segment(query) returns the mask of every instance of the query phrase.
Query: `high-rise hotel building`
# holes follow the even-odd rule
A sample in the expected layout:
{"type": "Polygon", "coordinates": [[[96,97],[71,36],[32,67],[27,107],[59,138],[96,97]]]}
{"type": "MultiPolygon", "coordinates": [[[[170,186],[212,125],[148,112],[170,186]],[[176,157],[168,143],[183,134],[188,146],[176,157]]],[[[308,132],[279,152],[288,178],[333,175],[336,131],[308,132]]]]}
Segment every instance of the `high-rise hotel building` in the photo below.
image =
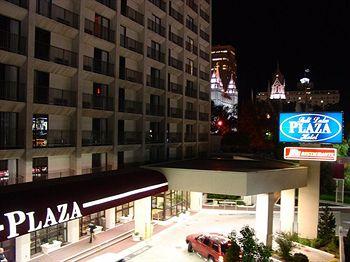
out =
{"type": "MultiPolygon", "coordinates": [[[[0,192],[11,185],[25,182],[38,183],[42,180],[121,169],[127,166],[178,159],[193,158],[206,153],[209,149],[211,18],[211,0],[0,0],[0,192]]],[[[65,243],[72,234],[66,222],[18,237],[0,243],[9,256],[25,257],[30,242],[30,256],[41,252],[40,245],[48,240],[57,238],[65,243]],[[16,249],[20,243],[27,243],[16,249]]],[[[85,234],[87,224],[92,221],[108,220],[106,213],[102,211],[79,219],[79,238],[85,234]]],[[[133,202],[115,208],[115,221],[133,209],[133,202]]],[[[166,192],[172,197],[176,192],[166,192]]]]}

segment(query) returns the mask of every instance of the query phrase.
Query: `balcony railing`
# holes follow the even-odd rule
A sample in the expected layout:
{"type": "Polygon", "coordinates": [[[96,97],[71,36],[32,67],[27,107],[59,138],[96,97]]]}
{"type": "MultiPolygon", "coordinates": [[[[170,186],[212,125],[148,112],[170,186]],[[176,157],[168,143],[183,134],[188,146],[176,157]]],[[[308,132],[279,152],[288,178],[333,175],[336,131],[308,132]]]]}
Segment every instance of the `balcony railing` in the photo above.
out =
{"type": "Polygon", "coordinates": [[[201,29],[200,30],[200,37],[205,40],[205,41],[210,42],[210,38],[208,34],[204,31],[201,29]]]}
{"type": "Polygon", "coordinates": [[[104,131],[82,131],[82,145],[85,146],[93,146],[110,145],[112,144],[112,140],[108,133],[104,131]]]}
{"type": "Polygon", "coordinates": [[[108,165],[104,166],[96,167],[86,168],[82,168],[82,174],[90,174],[103,172],[107,171],[112,170],[112,165],[108,165]]]}
{"type": "Polygon", "coordinates": [[[0,49],[10,52],[16,53],[24,55],[26,54],[26,45],[27,41],[26,37],[21,36],[7,31],[0,30],[1,37],[0,38],[0,49]]]}
{"type": "Polygon", "coordinates": [[[168,112],[168,116],[174,118],[182,118],[182,109],[180,108],[169,108],[168,112]]]}
{"type": "Polygon", "coordinates": [[[186,73],[191,74],[189,75],[197,76],[197,68],[188,64],[186,64],[185,69],[186,73]]]}
{"type": "Polygon", "coordinates": [[[161,24],[157,23],[150,19],[148,19],[148,29],[152,30],[153,31],[161,36],[165,37],[166,33],[165,26],[164,28],[161,24]]]}
{"type": "Polygon", "coordinates": [[[0,150],[12,149],[16,149],[23,148],[24,146],[24,130],[21,130],[17,128],[16,129],[12,128],[7,128],[3,130],[2,130],[1,134],[0,145],[0,150]]]}
{"type": "Polygon", "coordinates": [[[207,113],[199,112],[199,120],[202,121],[209,121],[209,114],[207,113]]]}
{"type": "Polygon", "coordinates": [[[198,6],[195,2],[194,0],[186,0],[186,4],[194,11],[197,13],[198,11],[198,6]]]}
{"type": "Polygon", "coordinates": [[[208,133],[199,133],[198,136],[198,140],[201,142],[207,142],[209,140],[208,137],[208,133]]]}
{"type": "Polygon", "coordinates": [[[182,24],[183,24],[184,19],[182,14],[173,8],[169,5],[169,15],[182,24]]]}
{"type": "Polygon", "coordinates": [[[44,16],[71,27],[78,29],[79,27],[79,15],[71,11],[54,4],[50,1],[46,0],[37,0],[37,13],[44,16]]]}
{"type": "Polygon", "coordinates": [[[21,84],[16,81],[8,81],[0,80],[0,99],[5,100],[16,101],[20,102],[24,102],[25,100],[25,84],[21,84]]]}
{"type": "Polygon", "coordinates": [[[126,68],[123,69],[125,70],[121,69],[120,68],[120,73],[119,78],[125,80],[132,82],[139,83],[139,84],[143,84],[143,73],[141,72],[126,68]]]}
{"type": "Polygon", "coordinates": [[[150,2],[161,9],[161,10],[166,11],[166,2],[162,0],[149,0],[149,2],[150,2]]]}
{"type": "Polygon", "coordinates": [[[209,62],[210,60],[210,55],[204,51],[202,50],[200,50],[199,54],[201,58],[209,62]]]}
{"type": "Polygon", "coordinates": [[[148,143],[164,143],[164,135],[163,133],[159,133],[150,132],[146,133],[146,135],[145,142],[148,143]]]}
{"type": "Polygon", "coordinates": [[[93,72],[113,77],[114,75],[114,64],[109,63],[104,61],[97,60],[91,57],[85,56],[84,55],[83,63],[84,67],[83,65],[84,70],[93,72]]]}
{"type": "Polygon", "coordinates": [[[194,45],[189,42],[186,41],[185,44],[186,51],[187,49],[190,53],[191,52],[196,55],[198,54],[198,50],[197,46],[194,45]]]}
{"type": "Polygon", "coordinates": [[[179,36],[174,33],[169,31],[169,40],[176,44],[177,45],[181,47],[183,47],[183,38],[179,36]]]}
{"type": "Polygon", "coordinates": [[[147,47],[147,57],[148,57],[163,63],[165,62],[165,54],[163,53],[159,50],[155,49],[151,47],[147,47]]]}
{"type": "Polygon", "coordinates": [[[121,145],[142,144],[142,132],[125,131],[121,134],[118,134],[118,144],[121,145]]]}
{"type": "Polygon", "coordinates": [[[142,43],[138,41],[121,34],[120,37],[121,46],[130,50],[136,52],[140,54],[143,54],[143,43],[142,43]]]}
{"type": "Polygon", "coordinates": [[[74,170],[70,169],[65,169],[67,170],[60,170],[50,171],[47,173],[32,173],[32,177],[34,182],[36,181],[40,181],[50,179],[61,178],[68,177],[76,175],[76,173],[74,170]]]}
{"type": "Polygon", "coordinates": [[[185,95],[190,97],[197,98],[197,89],[196,89],[192,87],[186,87],[185,91],[185,95]]]}
{"type": "Polygon", "coordinates": [[[164,79],[154,77],[150,75],[147,75],[147,86],[153,87],[159,89],[163,89],[161,90],[165,89],[165,83],[164,79]]]}
{"type": "Polygon", "coordinates": [[[209,74],[205,72],[200,70],[199,75],[200,78],[204,80],[209,81],[210,79],[210,78],[209,74]]]}
{"type": "Polygon", "coordinates": [[[194,133],[185,133],[185,142],[195,142],[196,140],[196,134],[194,133]]]}
{"type": "Polygon", "coordinates": [[[182,133],[174,133],[170,132],[172,133],[167,133],[167,142],[170,143],[181,143],[182,141],[182,133]]]}
{"type": "Polygon", "coordinates": [[[36,58],[44,60],[49,61],[66,66],[77,67],[77,54],[74,52],[53,46],[49,45],[48,44],[36,41],[35,44],[35,56],[36,58]]]}
{"type": "Polygon", "coordinates": [[[173,67],[179,70],[183,70],[183,63],[182,61],[177,59],[170,56],[169,59],[168,64],[169,62],[169,66],[173,67]]]}
{"type": "Polygon", "coordinates": [[[209,14],[205,11],[201,9],[200,10],[200,15],[205,21],[209,23],[210,22],[210,18],[209,14]]]}
{"type": "Polygon", "coordinates": [[[147,103],[146,106],[146,113],[147,115],[160,116],[164,116],[164,106],[160,105],[156,105],[147,103]]]}
{"type": "Polygon", "coordinates": [[[54,130],[50,129],[52,130],[47,130],[47,138],[45,139],[39,137],[42,137],[42,130],[38,131],[33,131],[33,147],[36,148],[43,148],[50,147],[48,148],[61,147],[70,147],[75,146],[75,133],[77,132],[70,130],[54,130]]]}
{"type": "Polygon", "coordinates": [[[136,10],[128,6],[122,6],[121,10],[121,14],[138,23],[141,25],[144,25],[144,15],[136,10]]]}
{"type": "Polygon", "coordinates": [[[84,31],[87,33],[92,35],[110,42],[113,43],[115,42],[115,31],[109,28],[90,20],[86,19],[85,20],[85,27],[84,31]]]}
{"type": "Polygon", "coordinates": [[[16,5],[22,7],[26,9],[28,8],[28,0],[6,0],[6,1],[16,5]]]}
{"type": "Polygon", "coordinates": [[[186,20],[186,27],[192,31],[197,34],[198,32],[198,26],[193,22],[187,19],[186,20]]]}
{"type": "Polygon", "coordinates": [[[199,91],[199,99],[206,101],[209,101],[209,93],[201,91],[199,91]]]}
{"type": "Polygon", "coordinates": [[[197,112],[192,110],[185,110],[185,118],[191,120],[196,120],[197,118],[197,112]]]}
{"type": "Polygon", "coordinates": [[[104,5],[114,10],[116,10],[116,0],[97,0],[97,2],[99,2],[104,5]]]}
{"type": "Polygon", "coordinates": [[[35,86],[34,89],[34,101],[35,103],[46,104],[62,106],[75,107],[76,105],[76,93],[75,91],[65,90],[47,87],[48,86],[35,86]]]}
{"type": "Polygon", "coordinates": [[[127,100],[125,100],[121,101],[120,99],[119,104],[119,112],[131,113],[136,114],[142,114],[142,102],[127,100]]]}
{"type": "Polygon", "coordinates": [[[174,82],[169,82],[168,89],[168,91],[179,94],[183,95],[182,94],[183,92],[183,88],[181,84],[173,83],[174,82]]]}
{"type": "Polygon", "coordinates": [[[94,109],[102,110],[113,111],[114,109],[114,100],[112,97],[100,96],[89,94],[84,93],[83,96],[83,108],[94,109]]]}

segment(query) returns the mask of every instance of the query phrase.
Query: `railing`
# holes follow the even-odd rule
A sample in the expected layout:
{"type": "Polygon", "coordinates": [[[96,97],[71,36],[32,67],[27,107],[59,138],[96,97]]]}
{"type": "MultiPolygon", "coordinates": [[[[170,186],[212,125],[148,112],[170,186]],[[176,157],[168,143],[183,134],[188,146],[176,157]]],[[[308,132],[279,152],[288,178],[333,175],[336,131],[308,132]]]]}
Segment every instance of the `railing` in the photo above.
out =
{"type": "Polygon", "coordinates": [[[200,30],[200,37],[205,40],[205,41],[210,42],[210,38],[208,34],[201,29],[200,30]]]}
{"type": "Polygon", "coordinates": [[[194,133],[185,133],[185,142],[195,142],[196,140],[196,134],[194,133]]]}
{"type": "Polygon", "coordinates": [[[200,50],[199,54],[201,58],[209,62],[210,60],[210,55],[204,51],[202,50],[200,50]]]}
{"type": "Polygon", "coordinates": [[[209,140],[208,137],[208,133],[199,133],[198,136],[198,140],[201,142],[207,142],[209,140]]]}
{"type": "Polygon", "coordinates": [[[186,4],[194,11],[197,13],[198,11],[198,6],[195,2],[194,0],[186,0],[186,4]]]}
{"type": "Polygon", "coordinates": [[[84,70],[93,72],[109,76],[114,76],[114,64],[109,63],[104,61],[97,60],[91,57],[85,56],[84,55],[83,62],[83,66],[84,70]]]}
{"type": "Polygon", "coordinates": [[[132,82],[143,84],[143,73],[141,72],[126,68],[123,70],[124,69],[120,69],[120,73],[119,78],[125,80],[132,82]]]}
{"type": "Polygon", "coordinates": [[[34,173],[33,176],[33,181],[48,179],[48,178],[50,179],[61,178],[73,176],[76,174],[75,170],[71,169],[67,169],[65,170],[61,170],[49,171],[48,174],[43,175],[45,176],[34,176],[34,173]]]}
{"type": "Polygon", "coordinates": [[[102,110],[113,111],[114,109],[114,101],[113,97],[99,96],[91,94],[88,94],[84,93],[83,96],[83,108],[96,109],[102,110]]]}
{"type": "Polygon", "coordinates": [[[146,113],[147,115],[160,116],[164,116],[164,106],[160,105],[156,105],[147,103],[146,106],[146,113]]]}
{"type": "Polygon", "coordinates": [[[121,46],[130,50],[136,52],[140,54],[143,54],[143,43],[142,43],[138,41],[121,34],[120,36],[120,40],[121,46]]]}
{"type": "Polygon", "coordinates": [[[34,101],[35,103],[46,104],[62,106],[75,107],[76,105],[76,93],[75,91],[65,90],[47,87],[48,86],[35,86],[34,89],[34,101]]]}
{"type": "Polygon", "coordinates": [[[201,91],[199,91],[199,99],[206,101],[209,101],[209,93],[201,91]]]}
{"type": "Polygon", "coordinates": [[[99,2],[104,5],[114,10],[116,10],[116,0],[97,0],[97,2],[99,2]]]}
{"type": "Polygon", "coordinates": [[[36,41],[35,44],[35,57],[40,59],[49,61],[64,65],[73,67],[77,67],[77,54],[74,52],[60,48],[49,45],[50,44],[43,43],[36,41]]]}
{"type": "Polygon", "coordinates": [[[205,11],[201,9],[200,10],[200,15],[205,21],[209,23],[210,22],[210,18],[209,14],[205,11]]]}
{"type": "Polygon", "coordinates": [[[17,129],[11,128],[7,128],[3,130],[2,129],[0,140],[0,150],[9,149],[16,149],[23,148],[24,146],[24,130],[20,130],[16,128],[17,129]]]}
{"type": "Polygon", "coordinates": [[[196,56],[198,53],[198,47],[194,45],[189,42],[186,41],[185,44],[186,51],[187,50],[190,52],[194,53],[196,56]]]}
{"type": "Polygon", "coordinates": [[[0,40],[0,49],[7,51],[24,55],[26,54],[26,45],[27,41],[26,37],[21,36],[7,31],[0,30],[1,37],[0,40]]]}
{"type": "Polygon", "coordinates": [[[199,120],[202,121],[209,121],[209,114],[207,113],[199,112],[199,120]]]}
{"type": "Polygon", "coordinates": [[[104,131],[82,131],[82,145],[85,146],[95,146],[106,145],[110,145],[112,144],[112,140],[108,133],[104,131]]]}
{"type": "Polygon", "coordinates": [[[179,36],[174,33],[169,31],[169,40],[181,47],[183,47],[183,38],[179,36]]]}
{"type": "Polygon", "coordinates": [[[36,148],[40,148],[47,147],[51,148],[58,147],[68,147],[75,146],[75,131],[69,130],[47,130],[47,138],[45,139],[39,137],[42,137],[42,130],[38,130],[40,131],[33,131],[33,147],[36,148]]]}
{"type": "Polygon", "coordinates": [[[154,133],[149,132],[147,133],[146,134],[145,143],[164,143],[164,134],[162,133],[154,133]]]}
{"type": "Polygon", "coordinates": [[[186,19],[186,27],[192,31],[197,34],[198,32],[198,27],[195,23],[190,20],[186,19]]]}
{"type": "Polygon", "coordinates": [[[168,64],[169,62],[169,66],[171,66],[179,70],[183,70],[183,63],[182,61],[177,59],[170,56],[169,59],[168,64]]]}
{"type": "Polygon", "coordinates": [[[22,7],[26,9],[28,8],[28,0],[6,0],[6,1],[16,5],[22,7]]]}
{"type": "Polygon", "coordinates": [[[165,54],[163,53],[159,50],[155,49],[151,47],[147,47],[147,57],[148,57],[163,63],[165,62],[165,54]]]}
{"type": "Polygon", "coordinates": [[[109,28],[90,20],[86,19],[85,20],[85,27],[84,31],[87,33],[97,37],[113,43],[115,42],[115,31],[109,28]]]}
{"type": "Polygon", "coordinates": [[[125,130],[122,134],[118,134],[118,144],[120,145],[141,144],[142,142],[142,132],[126,131],[125,130]]]}
{"type": "Polygon", "coordinates": [[[164,79],[154,77],[150,75],[147,75],[147,78],[146,85],[152,87],[159,89],[165,89],[165,83],[164,79]]]}
{"type": "Polygon", "coordinates": [[[209,74],[200,70],[199,75],[201,79],[208,81],[210,80],[210,78],[209,74]]]}
{"type": "Polygon", "coordinates": [[[78,29],[79,27],[79,15],[71,11],[54,4],[50,1],[46,0],[37,0],[37,13],[44,16],[71,27],[78,29]]]}
{"type": "Polygon", "coordinates": [[[191,120],[196,120],[197,118],[197,112],[195,111],[189,110],[185,110],[185,118],[191,120]]]}
{"type": "Polygon", "coordinates": [[[197,76],[197,68],[188,64],[187,65],[186,63],[185,68],[186,73],[191,74],[189,75],[197,76]]]}
{"type": "Polygon", "coordinates": [[[14,101],[24,102],[25,100],[25,84],[21,84],[16,81],[8,81],[0,80],[0,99],[14,101]]]}
{"type": "Polygon", "coordinates": [[[183,24],[184,19],[182,14],[173,8],[169,5],[169,15],[182,24],[183,24]]]}
{"type": "Polygon", "coordinates": [[[168,112],[168,116],[170,117],[177,118],[182,118],[182,109],[178,108],[169,108],[168,112]]]}
{"type": "Polygon", "coordinates": [[[136,10],[128,6],[122,6],[121,10],[121,14],[138,23],[141,25],[144,25],[144,15],[136,10]]]}
{"type": "Polygon", "coordinates": [[[186,87],[185,91],[185,95],[190,97],[197,98],[197,89],[195,89],[192,87],[186,87]]]}
{"type": "Polygon", "coordinates": [[[136,114],[142,114],[142,102],[127,100],[123,100],[125,101],[119,101],[119,112],[131,113],[136,114]]]}
{"type": "Polygon", "coordinates": [[[149,2],[150,2],[161,9],[161,10],[166,11],[166,2],[162,0],[149,0],[149,2]]]}
{"type": "Polygon", "coordinates": [[[148,29],[149,29],[162,36],[165,37],[166,33],[165,26],[164,28],[161,24],[157,23],[150,19],[148,19],[148,29]]]}
{"type": "Polygon", "coordinates": [[[181,143],[182,141],[182,133],[167,133],[167,142],[170,143],[181,143]]]}
{"type": "Polygon", "coordinates": [[[181,84],[179,84],[171,82],[169,82],[168,89],[168,91],[179,94],[181,94],[182,96],[183,88],[181,84]]]}

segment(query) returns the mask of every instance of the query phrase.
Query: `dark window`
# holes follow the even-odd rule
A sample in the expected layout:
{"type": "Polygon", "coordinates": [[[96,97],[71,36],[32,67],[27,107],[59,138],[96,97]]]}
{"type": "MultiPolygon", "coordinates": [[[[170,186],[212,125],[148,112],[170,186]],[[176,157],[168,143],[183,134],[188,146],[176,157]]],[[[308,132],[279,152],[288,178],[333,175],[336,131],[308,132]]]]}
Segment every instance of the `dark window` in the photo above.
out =
{"type": "Polygon", "coordinates": [[[46,157],[42,157],[38,158],[33,158],[33,166],[32,171],[33,181],[39,180],[43,180],[48,179],[48,158],[46,157]]]}

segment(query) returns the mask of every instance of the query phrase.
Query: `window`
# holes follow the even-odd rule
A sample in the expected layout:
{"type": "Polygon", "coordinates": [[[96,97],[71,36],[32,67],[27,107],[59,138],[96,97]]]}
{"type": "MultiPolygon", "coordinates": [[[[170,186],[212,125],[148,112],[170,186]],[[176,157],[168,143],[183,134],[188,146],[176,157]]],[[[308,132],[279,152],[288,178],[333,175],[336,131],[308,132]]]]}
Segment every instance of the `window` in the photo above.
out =
{"type": "Polygon", "coordinates": [[[219,253],[219,247],[217,243],[213,243],[212,247],[215,252],[219,253]]]}
{"type": "Polygon", "coordinates": [[[161,19],[155,15],[153,13],[152,15],[153,21],[154,21],[156,25],[161,25],[161,19]]]}
{"type": "Polygon", "coordinates": [[[210,246],[210,239],[207,237],[206,236],[203,242],[204,245],[210,246]]]}

